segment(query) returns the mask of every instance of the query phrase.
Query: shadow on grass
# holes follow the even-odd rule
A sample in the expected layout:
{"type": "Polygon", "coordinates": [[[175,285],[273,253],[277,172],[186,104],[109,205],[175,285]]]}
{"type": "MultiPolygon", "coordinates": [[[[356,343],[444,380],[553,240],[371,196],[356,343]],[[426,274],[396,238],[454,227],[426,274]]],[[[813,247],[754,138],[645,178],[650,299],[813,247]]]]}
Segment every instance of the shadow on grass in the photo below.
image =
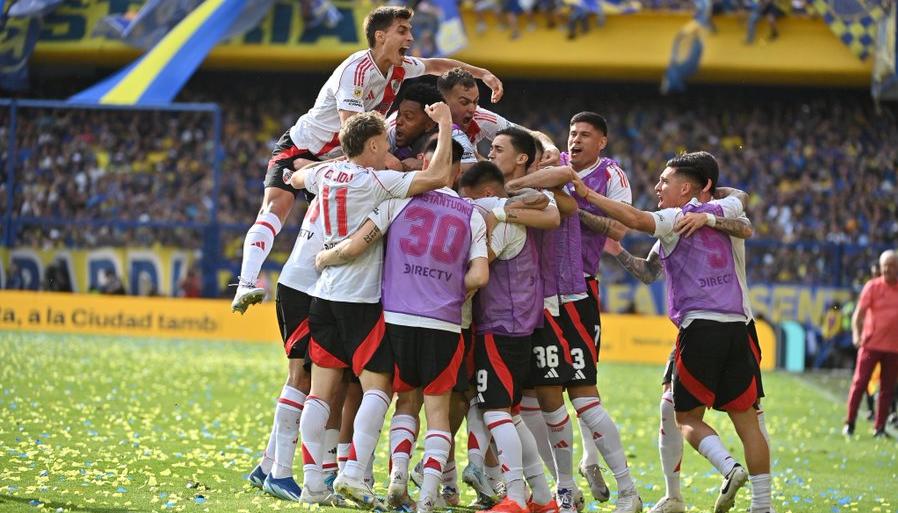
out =
{"type": "MultiPolygon", "coordinates": [[[[51,511],[61,507],[66,511],[70,511],[92,513],[120,513],[138,511],[133,509],[114,507],[103,507],[81,506],[72,503],[54,502],[48,502],[40,501],[45,511],[51,511]]],[[[11,505],[18,504],[22,507],[33,507],[31,502],[38,499],[0,494],[0,506],[7,504],[11,505]]]]}

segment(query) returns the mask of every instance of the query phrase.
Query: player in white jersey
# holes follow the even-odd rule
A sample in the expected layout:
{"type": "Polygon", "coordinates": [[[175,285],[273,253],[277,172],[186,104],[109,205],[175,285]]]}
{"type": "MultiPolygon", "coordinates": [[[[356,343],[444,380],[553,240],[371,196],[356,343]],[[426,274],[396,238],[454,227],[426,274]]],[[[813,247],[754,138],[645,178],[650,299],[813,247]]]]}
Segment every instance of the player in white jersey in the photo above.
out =
{"type": "Polygon", "coordinates": [[[655,188],[659,201],[659,212],[645,212],[605,199],[575,180],[576,193],[630,228],[653,234],[659,241],[659,254],[667,279],[669,317],[679,328],[672,388],[677,423],[686,440],[726,477],[713,511],[724,513],[733,508],[736,492],[750,479],[752,484],[751,513],[773,512],[770,500],[769,446],[753,406],[761,393],[759,364],[760,358],[748,327],[752,316],[745,273],[744,244],[738,239],[707,229],[715,224],[717,217],[736,218],[744,211],[745,195],[704,203],[698,201],[703,188],[710,179],[713,187],[719,169],[715,158],[705,151],[678,156],[668,162],[655,188]],[[715,432],[702,418],[708,407],[726,411],[742,442],[750,475],[731,455],[715,432]],[[708,225],[688,220],[686,230],[675,228],[686,212],[700,212],[708,225]],[[683,237],[695,227],[695,236],[683,237]]]}
{"type": "MultiPolygon", "coordinates": [[[[441,75],[437,82],[437,86],[444,100],[451,107],[453,118],[453,122],[461,135],[468,139],[469,144],[465,149],[475,152],[479,144],[483,141],[491,142],[501,130],[517,125],[497,114],[478,106],[479,98],[479,91],[473,74],[462,68],[455,68],[441,75]]],[[[540,163],[540,167],[557,163],[560,152],[550,138],[540,132],[527,129],[531,134],[538,139],[543,146],[543,154],[540,163]]],[[[463,171],[469,167],[465,164],[474,162],[463,159],[463,171]]]]}
{"type": "MultiPolygon", "coordinates": [[[[455,60],[442,58],[420,59],[405,55],[413,42],[411,27],[412,11],[402,7],[382,6],[373,10],[363,22],[369,49],[353,53],[339,65],[322,88],[313,107],[296,122],[279,140],[270,159],[264,183],[265,189],[261,208],[255,223],[248,231],[244,242],[240,278],[231,310],[243,312],[251,305],[262,301],[265,291],[255,286],[259,272],[272,247],[274,241],[290,211],[299,191],[289,184],[290,173],[308,163],[340,154],[339,130],[349,117],[362,112],[377,111],[386,115],[404,80],[425,74],[439,74],[459,66],[483,81],[493,92],[493,102],[500,101],[503,92],[501,83],[491,72],[455,60]]],[[[390,167],[399,169],[399,161],[389,157],[390,167]]]]}
{"type": "MultiPolygon", "coordinates": [[[[390,399],[393,364],[388,345],[383,344],[384,322],[380,304],[382,264],[382,252],[377,246],[348,265],[325,268],[312,291],[313,300],[310,313],[311,340],[308,351],[313,363],[311,389],[300,424],[304,463],[304,487],[301,500],[317,503],[327,497],[322,468],[324,429],[345,370],[349,368],[360,379],[364,394],[354,425],[353,442],[348,461],[334,483],[335,490],[362,505],[380,507],[380,502],[363,479],[365,469],[373,453],[390,399]]],[[[448,106],[441,103],[428,106],[428,114],[439,124],[439,143],[428,173],[381,171],[389,148],[383,117],[378,113],[367,113],[354,116],[341,129],[340,140],[349,161],[323,164],[298,171],[292,175],[291,182],[296,189],[305,188],[318,196],[324,231],[324,247],[334,247],[356,230],[376,206],[387,199],[406,197],[446,186],[451,181],[451,124],[448,106]]]]}

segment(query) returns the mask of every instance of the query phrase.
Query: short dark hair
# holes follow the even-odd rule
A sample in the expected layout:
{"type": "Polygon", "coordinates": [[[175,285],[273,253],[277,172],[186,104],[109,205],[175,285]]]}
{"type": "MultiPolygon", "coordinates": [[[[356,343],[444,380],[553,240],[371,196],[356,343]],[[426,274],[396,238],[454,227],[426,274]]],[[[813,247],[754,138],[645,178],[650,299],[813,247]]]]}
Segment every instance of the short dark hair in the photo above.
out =
{"type": "Polygon", "coordinates": [[[437,88],[441,94],[445,94],[452,90],[453,86],[460,84],[465,88],[477,87],[476,81],[473,75],[469,72],[460,67],[456,67],[446,72],[439,77],[437,81],[437,88]]]}
{"type": "Polygon", "coordinates": [[[711,194],[715,191],[719,176],[719,166],[715,157],[711,154],[705,151],[697,151],[699,152],[683,153],[669,160],[666,165],[668,167],[676,169],[676,173],[682,175],[697,185],[702,190],[710,179],[711,182],[711,194]]]}
{"type": "MultiPolygon", "coordinates": [[[[461,161],[464,151],[464,149],[460,143],[453,139],[452,142],[452,163],[458,163],[461,161]]],[[[438,138],[435,136],[428,141],[423,153],[426,154],[435,152],[438,144],[438,138]]]]}
{"type": "Polygon", "coordinates": [[[571,119],[570,125],[580,122],[588,123],[601,132],[607,137],[608,134],[607,123],[604,117],[594,112],[588,111],[584,111],[574,115],[571,119]]]}
{"type": "Polygon", "coordinates": [[[512,126],[496,132],[496,136],[503,135],[508,136],[515,151],[521,154],[526,155],[527,159],[524,167],[528,169],[535,158],[536,150],[535,139],[530,132],[519,127],[512,126]]]}
{"type": "Polygon", "coordinates": [[[486,183],[495,183],[500,186],[504,187],[505,182],[504,177],[500,169],[493,163],[489,161],[479,161],[471,166],[468,170],[463,173],[459,180],[459,187],[465,187],[467,188],[480,186],[486,183]]]}
{"type": "Polygon", "coordinates": [[[377,110],[353,115],[344,124],[339,133],[339,138],[344,154],[349,158],[355,157],[363,153],[366,143],[370,138],[386,132],[386,125],[383,117],[377,110]]]}
{"type": "Polygon", "coordinates": [[[433,85],[422,81],[417,81],[412,83],[403,91],[401,101],[412,101],[420,104],[422,109],[426,106],[442,101],[439,93],[433,85]]]}
{"type": "Polygon", "coordinates": [[[410,20],[413,15],[413,11],[407,7],[387,6],[381,6],[371,11],[366,17],[363,24],[365,34],[370,48],[375,47],[375,33],[378,31],[384,31],[388,29],[396,19],[410,20]]]}

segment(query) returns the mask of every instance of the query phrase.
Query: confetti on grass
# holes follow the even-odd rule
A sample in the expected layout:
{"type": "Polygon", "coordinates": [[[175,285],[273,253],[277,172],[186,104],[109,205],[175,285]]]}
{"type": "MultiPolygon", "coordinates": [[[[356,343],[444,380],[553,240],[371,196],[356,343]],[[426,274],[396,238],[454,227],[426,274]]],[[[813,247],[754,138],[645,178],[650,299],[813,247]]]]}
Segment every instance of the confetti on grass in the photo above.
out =
{"type": "MultiPolygon", "coordinates": [[[[0,511],[94,511],[98,512],[167,511],[206,512],[329,511],[277,500],[247,485],[243,477],[254,467],[268,438],[275,398],[285,378],[286,364],[279,344],[264,345],[208,342],[190,342],[31,334],[0,332],[0,488],[0,511]]],[[[780,513],[861,512],[898,513],[898,445],[872,439],[861,422],[855,440],[844,440],[839,433],[843,405],[831,401],[804,380],[783,373],[765,376],[767,423],[773,440],[774,506],[780,513]]],[[[602,363],[599,374],[603,400],[618,426],[641,495],[647,505],[657,502],[665,491],[657,453],[658,378],[662,367],[602,363]]],[[[683,491],[692,512],[711,510],[721,478],[689,448],[683,463],[683,491]]],[[[708,419],[737,458],[742,459],[735,434],[721,414],[709,412],[708,419]]],[[[387,441],[383,436],[376,452],[378,488],[383,494],[386,484],[387,441]]],[[[588,512],[607,513],[614,509],[613,503],[598,503],[588,498],[588,512]]],[[[748,509],[749,491],[741,491],[734,512],[748,509]]],[[[462,503],[470,503],[475,497],[463,486],[462,503]]],[[[465,456],[459,452],[459,469],[465,468],[465,456]]],[[[847,377],[836,385],[847,389],[847,377]]],[[[614,489],[612,475],[604,475],[614,489]]],[[[585,482],[578,485],[589,495],[585,482]]]]}

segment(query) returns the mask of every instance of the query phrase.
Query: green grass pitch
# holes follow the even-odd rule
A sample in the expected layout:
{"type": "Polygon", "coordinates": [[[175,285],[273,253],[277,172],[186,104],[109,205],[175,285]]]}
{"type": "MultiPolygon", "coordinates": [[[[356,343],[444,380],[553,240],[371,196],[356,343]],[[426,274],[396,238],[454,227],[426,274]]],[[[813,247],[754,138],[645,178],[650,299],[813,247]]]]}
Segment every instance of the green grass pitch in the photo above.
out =
{"type": "MultiPolygon", "coordinates": [[[[275,398],[287,373],[282,351],[276,344],[268,346],[233,343],[164,341],[4,332],[0,339],[0,511],[78,511],[96,513],[132,511],[247,512],[309,508],[271,498],[247,485],[242,477],[255,465],[269,434],[275,398]]],[[[778,513],[898,512],[898,442],[872,440],[869,423],[860,422],[856,439],[847,441],[840,434],[846,380],[824,385],[780,372],[765,375],[767,422],[772,439],[774,475],[774,505],[778,513]]],[[[618,424],[640,494],[648,506],[664,494],[657,449],[658,409],[660,366],[600,364],[600,384],[604,402],[618,424]]],[[[687,446],[683,467],[683,490],[691,511],[710,512],[720,480],[708,464],[687,446]]],[[[737,446],[736,436],[719,413],[708,414],[730,450],[737,446]]],[[[387,443],[383,435],[377,454],[378,490],[385,491],[387,443]]],[[[734,511],[745,511],[749,504],[749,491],[742,490],[734,511]]],[[[586,512],[611,512],[613,505],[589,502],[586,512]]],[[[474,499],[465,489],[464,504],[474,499]]]]}

